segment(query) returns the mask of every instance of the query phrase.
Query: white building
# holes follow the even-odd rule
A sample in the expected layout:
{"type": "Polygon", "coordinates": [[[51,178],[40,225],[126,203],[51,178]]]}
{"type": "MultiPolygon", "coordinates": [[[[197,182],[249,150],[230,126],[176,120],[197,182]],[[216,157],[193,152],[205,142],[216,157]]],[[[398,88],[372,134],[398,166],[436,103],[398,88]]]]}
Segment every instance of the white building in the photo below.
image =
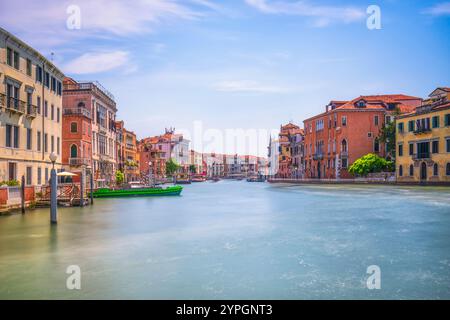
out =
{"type": "Polygon", "coordinates": [[[280,145],[280,144],[279,140],[274,140],[271,138],[268,149],[268,167],[267,174],[269,177],[274,176],[278,173],[279,165],[280,145]]]}
{"type": "Polygon", "coordinates": [[[190,141],[184,138],[183,135],[179,134],[173,134],[171,138],[172,146],[171,154],[171,158],[179,165],[184,169],[189,169],[190,163],[191,154],[190,153],[190,141]]]}

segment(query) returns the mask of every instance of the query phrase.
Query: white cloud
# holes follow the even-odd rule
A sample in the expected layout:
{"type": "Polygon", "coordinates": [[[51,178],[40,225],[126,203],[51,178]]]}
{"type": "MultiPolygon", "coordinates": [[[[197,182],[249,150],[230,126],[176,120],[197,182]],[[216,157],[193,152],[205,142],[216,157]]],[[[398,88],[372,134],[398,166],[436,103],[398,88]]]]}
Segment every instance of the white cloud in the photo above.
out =
{"type": "Polygon", "coordinates": [[[129,62],[129,53],[124,51],[115,51],[113,52],[99,52],[87,53],[69,62],[62,67],[62,70],[70,74],[88,74],[99,73],[109,71],[125,65],[129,62]]]}
{"type": "Polygon", "coordinates": [[[340,22],[349,23],[359,21],[365,17],[365,12],[358,8],[353,7],[327,6],[315,5],[305,1],[290,2],[284,1],[272,1],[270,2],[266,0],[244,0],[247,4],[266,14],[274,14],[295,15],[313,18],[315,27],[322,27],[327,26],[331,23],[336,22],[340,22]]]}
{"type": "Polygon", "coordinates": [[[267,85],[259,83],[255,81],[241,80],[235,80],[233,81],[223,81],[217,84],[213,87],[218,91],[224,92],[245,93],[286,93],[292,91],[292,88],[279,86],[267,85]]]}
{"type": "Polygon", "coordinates": [[[424,13],[436,16],[443,16],[450,15],[450,2],[442,2],[444,3],[439,3],[430,8],[426,9],[424,12],[424,13]]]}

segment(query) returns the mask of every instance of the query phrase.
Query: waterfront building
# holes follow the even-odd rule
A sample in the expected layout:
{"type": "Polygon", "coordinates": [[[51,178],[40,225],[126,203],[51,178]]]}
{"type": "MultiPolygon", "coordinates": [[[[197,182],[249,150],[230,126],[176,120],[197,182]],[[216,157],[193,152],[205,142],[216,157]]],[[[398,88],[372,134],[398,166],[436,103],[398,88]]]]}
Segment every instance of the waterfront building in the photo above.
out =
{"type": "MultiPolygon", "coordinates": [[[[91,117],[92,143],[92,168],[97,188],[111,185],[115,183],[115,173],[117,169],[116,116],[117,108],[114,96],[105,89],[97,82],[78,82],[68,77],[64,81],[64,88],[63,92],[64,96],[70,97],[71,103],[67,105],[67,108],[72,108],[84,105],[90,112],[91,117]]],[[[80,130],[88,130],[88,128],[80,128],[80,130]]]]}
{"type": "Polygon", "coordinates": [[[279,154],[280,147],[279,140],[277,139],[273,139],[271,136],[268,148],[268,161],[267,168],[268,166],[267,175],[271,178],[272,178],[276,177],[278,173],[279,163],[279,158],[280,152],[279,154]]]}
{"type": "Polygon", "coordinates": [[[126,182],[140,181],[139,154],[137,147],[137,139],[135,133],[126,129],[123,121],[115,121],[116,131],[116,139],[117,161],[117,165],[118,169],[124,173],[125,181],[126,182]]]}
{"type": "Polygon", "coordinates": [[[291,151],[292,155],[291,174],[292,178],[296,179],[300,179],[304,178],[304,132],[302,128],[290,136],[291,151]]]}
{"type": "Polygon", "coordinates": [[[64,75],[55,65],[34,49],[4,29],[0,28],[0,160],[0,181],[20,180],[24,176],[26,185],[29,186],[45,184],[49,181],[52,164],[48,157],[54,151],[57,155],[55,166],[59,171],[62,167],[61,149],[62,131],[62,83],[64,75]]]}
{"type": "Polygon", "coordinates": [[[421,98],[399,94],[395,95],[383,95],[361,96],[349,101],[331,101],[326,107],[325,113],[304,120],[305,178],[322,178],[335,179],[352,177],[348,169],[355,160],[369,153],[374,153],[382,157],[386,157],[386,147],[379,139],[380,131],[387,122],[394,121],[395,115],[408,113],[414,111],[422,102],[421,98]]]}
{"type": "Polygon", "coordinates": [[[190,153],[190,165],[193,165],[195,168],[195,174],[204,174],[204,168],[203,157],[202,153],[196,152],[198,151],[191,150],[190,153]]]}
{"type": "Polygon", "coordinates": [[[203,154],[203,161],[206,165],[206,170],[207,176],[208,178],[219,177],[224,177],[225,160],[226,158],[225,156],[221,154],[211,153],[207,153],[203,154]]]}
{"type": "Polygon", "coordinates": [[[429,99],[425,100],[421,106],[417,107],[415,111],[398,117],[396,123],[396,141],[397,145],[396,170],[397,182],[417,183],[421,182],[450,184],[450,87],[442,87],[435,90],[429,95],[429,99]]]}
{"type": "Polygon", "coordinates": [[[171,150],[170,157],[180,166],[179,173],[189,173],[190,159],[190,141],[184,138],[183,134],[176,134],[172,131],[170,135],[171,141],[171,150]]]}
{"type": "Polygon", "coordinates": [[[280,146],[279,155],[279,167],[277,175],[278,178],[292,178],[292,148],[291,143],[292,137],[297,134],[302,132],[299,126],[292,123],[282,126],[279,135],[279,142],[280,146]]]}

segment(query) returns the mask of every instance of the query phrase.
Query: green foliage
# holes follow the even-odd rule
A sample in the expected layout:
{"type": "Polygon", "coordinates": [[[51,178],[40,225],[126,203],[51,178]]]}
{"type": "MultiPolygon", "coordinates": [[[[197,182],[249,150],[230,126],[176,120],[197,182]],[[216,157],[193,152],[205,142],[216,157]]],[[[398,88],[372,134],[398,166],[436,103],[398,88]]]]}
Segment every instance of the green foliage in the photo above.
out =
{"type": "Polygon", "coordinates": [[[4,185],[12,187],[16,186],[20,186],[20,182],[16,180],[9,180],[7,181],[2,181],[0,182],[0,186],[4,186],[4,185]]]}
{"type": "Polygon", "coordinates": [[[354,175],[361,176],[366,176],[370,173],[380,172],[385,171],[392,171],[394,166],[393,162],[389,161],[374,154],[367,154],[353,163],[349,169],[349,172],[354,175]]]}
{"type": "MultiPolygon", "coordinates": [[[[392,121],[389,123],[385,123],[383,127],[381,128],[379,137],[379,141],[385,144],[387,150],[387,154],[394,158],[395,158],[396,150],[396,121],[392,121]]],[[[399,111],[398,107],[392,112],[391,116],[395,117],[401,114],[400,109],[399,111]]]]}
{"type": "Polygon", "coordinates": [[[123,172],[119,170],[117,170],[115,175],[116,179],[116,184],[118,185],[122,185],[124,181],[125,177],[123,172]]]}
{"type": "Polygon", "coordinates": [[[196,172],[196,166],[194,165],[190,165],[189,169],[191,173],[195,174],[196,172]]]}
{"type": "Polygon", "coordinates": [[[171,160],[170,158],[166,164],[166,173],[168,176],[172,176],[177,172],[180,167],[176,162],[176,161],[171,158],[171,160]]]}

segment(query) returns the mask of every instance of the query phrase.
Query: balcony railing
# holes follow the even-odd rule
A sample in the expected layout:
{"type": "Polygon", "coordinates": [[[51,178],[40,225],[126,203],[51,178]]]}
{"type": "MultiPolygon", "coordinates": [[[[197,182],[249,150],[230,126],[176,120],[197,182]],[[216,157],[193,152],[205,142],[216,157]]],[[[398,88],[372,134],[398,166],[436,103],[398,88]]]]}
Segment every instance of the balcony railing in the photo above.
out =
{"type": "Polygon", "coordinates": [[[26,112],[26,104],[25,102],[15,98],[11,97],[8,98],[5,94],[0,94],[0,108],[4,108],[13,112],[16,112],[21,114],[25,114],[26,112]]]}
{"type": "Polygon", "coordinates": [[[341,151],[340,156],[341,154],[341,158],[348,158],[348,151],[341,151]]]}
{"type": "Polygon", "coordinates": [[[79,115],[87,117],[87,118],[91,119],[91,111],[85,108],[66,108],[64,109],[63,110],[63,115],[79,115]]]}
{"type": "Polygon", "coordinates": [[[421,152],[423,153],[418,153],[413,155],[413,160],[421,160],[430,159],[431,157],[431,156],[430,152],[421,152]]]}
{"type": "Polygon", "coordinates": [[[432,131],[431,128],[425,127],[423,128],[419,128],[414,131],[414,134],[420,134],[427,133],[432,131]]]}
{"type": "Polygon", "coordinates": [[[75,167],[79,166],[83,166],[84,165],[89,166],[90,164],[90,159],[88,158],[69,158],[69,162],[70,166],[75,166],[75,167]]]}
{"type": "Polygon", "coordinates": [[[26,111],[27,116],[35,118],[37,115],[37,107],[33,105],[29,104],[26,107],[26,109],[27,113],[26,111]]]}

